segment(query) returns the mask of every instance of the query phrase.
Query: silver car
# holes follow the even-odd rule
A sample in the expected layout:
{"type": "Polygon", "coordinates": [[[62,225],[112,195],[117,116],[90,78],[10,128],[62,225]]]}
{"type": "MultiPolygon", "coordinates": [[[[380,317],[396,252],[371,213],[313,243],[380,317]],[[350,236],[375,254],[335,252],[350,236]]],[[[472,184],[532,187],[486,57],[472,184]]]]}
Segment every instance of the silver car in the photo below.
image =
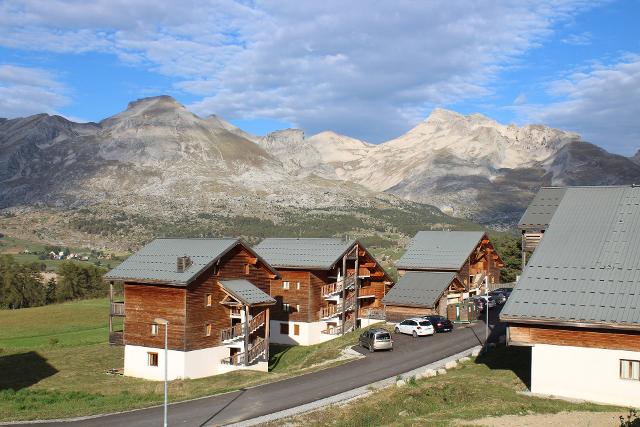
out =
{"type": "Polygon", "coordinates": [[[387,330],[379,328],[373,328],[368,330],[367,330],[360,335],[359,342],[363,347],[368,348],[370,352],[374,352],[376,350],[393,350],[393,340],[391,339],[391,335],[387,330]]]}

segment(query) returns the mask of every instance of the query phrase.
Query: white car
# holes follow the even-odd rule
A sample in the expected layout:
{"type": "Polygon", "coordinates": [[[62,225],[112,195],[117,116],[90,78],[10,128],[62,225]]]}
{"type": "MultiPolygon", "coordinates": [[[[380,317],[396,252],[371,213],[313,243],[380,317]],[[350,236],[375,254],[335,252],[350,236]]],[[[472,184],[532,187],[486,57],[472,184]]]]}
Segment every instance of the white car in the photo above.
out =
{"type": "Polygon", "coordinates": [[[395,332],[400,333],[412,335],[415,339],[419,336],[423,336],[434,335],[435,331],[434,327],[428,320],[421,318],[410,318],[402,321],[395,326],[395,332]]]}

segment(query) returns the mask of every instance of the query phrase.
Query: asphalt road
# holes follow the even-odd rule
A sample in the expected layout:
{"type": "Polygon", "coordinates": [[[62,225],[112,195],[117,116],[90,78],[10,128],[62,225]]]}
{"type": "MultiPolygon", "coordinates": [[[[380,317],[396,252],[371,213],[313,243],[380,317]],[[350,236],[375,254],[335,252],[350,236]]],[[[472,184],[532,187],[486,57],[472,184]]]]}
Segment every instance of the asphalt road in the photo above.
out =
{"type": "MultiPolygon", "coordinates": [[[[485,325],[482,321],[471,327],[456,328],[452,332],[414,339],[410,336],[394,334],[394,352],[378,352],[371,354],[361,349],[366,357],[332,368],[276,382],[211,397],[186,402],[171,404],[168,409],[170,426],[189,426],[222,425],[245,420],[302,405],[409,371],[468,349],[484,342],[485,325]]],[[[74,426],[89,427],[111,425],[118,425],[134,427],[162,426],[162,406],[78,421],[38,424],[49,426],[74,426]]],[[[503,325],[492,326],[494,336],[503,325]]]]}

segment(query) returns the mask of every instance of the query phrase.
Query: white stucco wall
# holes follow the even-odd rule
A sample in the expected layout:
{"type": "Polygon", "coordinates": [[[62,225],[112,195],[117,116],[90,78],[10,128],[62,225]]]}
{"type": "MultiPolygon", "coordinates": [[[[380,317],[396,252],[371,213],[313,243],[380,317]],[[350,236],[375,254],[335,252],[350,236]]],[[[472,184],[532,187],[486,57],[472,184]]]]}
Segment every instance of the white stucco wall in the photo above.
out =
{"type": "Polygon", "coordinates": [[[537,344],[532,347],[532,358],[531,391],[535,393],[580,399],[602,403],[634,407],[640,407],[640,381],[620,379],[620,359],[635,360],[640,360],[640,352],[537,344]]]}
{"type": "Polygon", "coordinates": [[[375,324],[381,324],[385,322],[385,321],[377,319],[374,319],[360,318],[360,326],[361,328],[365,328],[375,324]]]}
{"type": "MultiPolygon", "coordinates": [[[[169,380],[184,378],[201,378],[239,369],[246,369],[243,367],[238,367],[223,365],[219,362],[229,355],[229,348],[224,346],[214,347],[186,352],[169,350],[168,357],[169,361],[168,370],[168,376],[169,380]]],[[[158,381],[164,380],[164,366],[165,360],[164,349],[126,345],[124,355],[124,375],[158,381]],[[148,366],[148,352],[154,352],[158,354],[158,367],[148,366]]],[[[252,365],[247,369],[266,371],[268,366],[266,362],[252,365]]]]}
{"type": "Polygon", "coordinates": [[[328,341],[337,337],[337,335],[323,334],[321,331],[326,329],[326,322],[295,322],[291,321],[287,322],[274,320],[270,320],[270,342],[274,343],[290,345],[313,345],[328,341]],[[280,334],[280,324],[287,323],[289,324],[289,335],[280,334]],[[300,325],[299,335],[294,335],[294,325],[300,325]]]}

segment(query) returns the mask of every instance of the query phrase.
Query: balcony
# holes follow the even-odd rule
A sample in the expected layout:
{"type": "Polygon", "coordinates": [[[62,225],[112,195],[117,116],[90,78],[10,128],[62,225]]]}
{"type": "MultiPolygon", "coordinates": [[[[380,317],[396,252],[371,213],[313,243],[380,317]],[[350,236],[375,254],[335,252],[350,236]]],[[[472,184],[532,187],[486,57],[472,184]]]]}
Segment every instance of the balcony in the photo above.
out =
{"type": "Polygon", "coordinates": [[[113,332],[109,332],[109,344],[112,345],[124,345],[124,336],[123,331],[111,331],[113,332]]]}
{"type": "Polygon", "coordinates": [[[232,307],[230,310],[230,317],[233,318],[241,318],[242,316],[242,310],[243,309],[239,308],[232,307]]]}
{"type": "Polygon", "coordinates": [[[352,274],[348,276],[347,275],[346,280],[342,280],[322,286],[321,291],[322,295],[326,298],[330,298],[336,294],[342,292],[344,285],[347,289],[352,288],[355,284],[355,276],[356,275],[352,274]]]}
{"type": "MultiPolygon", "coordinates": [[[[267,349],[266,340],[260,337],[259,336],[249,349],[247,354],[248,356],[248,365],[251,365],[257,362],[267,360],[267,349]]],[[[240,352],[232,356],[222,359],[220,363],[224,365],[241,366],[245,366],[245,352],[240,352]]]]}
{"type": "Polygon", "coordinates": [[[110,307],[110,312],[111,316],[125,316],[125,306],[124,302],[111,302],[110,307]]]}
{"type": "MultiPolygon", "coordinates": [[[[319,316],[321,319],[325,319],[337,316],[343,313],[343,305],[341,301],[336,304],[331,304],[325,307],[322,307],[319,311],[319,316]]],[[[344,311],[349,311],[354,309],[355,303],[355,294],[352,293],[351,295],[347,296],[344,302],[344,311]]]]}
{"type": "MultiPolygon", "coordinates": [[[[245,323],[239,323],[233,326],[220,330],[220,338],[223,343],[228,343],[244,338],[245,335],[244,328],[245,323]]],[[[266,323],[266,311],[261,311],[249,321],[248,325],[249,335],[255,332],[266,323]]]]}

